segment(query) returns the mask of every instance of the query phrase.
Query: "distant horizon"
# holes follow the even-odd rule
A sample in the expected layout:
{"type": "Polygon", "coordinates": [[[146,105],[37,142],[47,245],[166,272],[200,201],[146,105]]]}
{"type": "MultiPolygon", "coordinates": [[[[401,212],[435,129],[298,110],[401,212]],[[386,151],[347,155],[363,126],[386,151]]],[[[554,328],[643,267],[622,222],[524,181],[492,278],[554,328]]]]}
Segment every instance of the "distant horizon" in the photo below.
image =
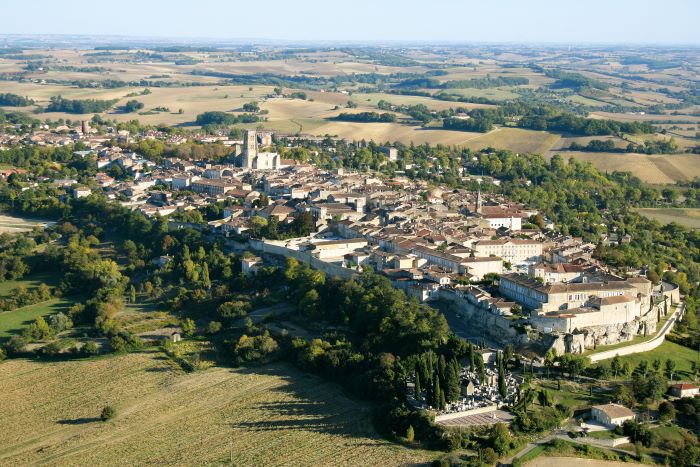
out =
{"type": "Polygon", "coordinates": [[[236,0],[200,0],[196,2],[181,0],[123,0],[118,5],[88,4],[73,8],[52,0],[37,0],[33,2],[6,0],[3,4],[3,33],[15,35],[67,35],[141,37],[183,40],[314,43],[321,42],[352,43],[503,44],[659,45],[700,45],[700,31],[695,24],[700,15],[700,2],[689,0],[666,0],[662,5],[652,0],[590,0],[584,3],[573,0],[538,0],[531,2],[516,0],[501,0],[487,4],[473,0],[433,0],[430,4],[417,0],[360,0],[341,6],[319,0],[301,0],[292,4],[281,0],[270,0],[260,7],[236,0]]]}
{"type": "MultiPolygon", "coordinates": [[[[583,42],[561,41],[512,41],[504,40],[500,41],[474,40],[435,40],[431,41],[404,39],[367,40],[351,39],[287,39],[268,37],[217,37],[195,36],[159,35],[100,34],[59,33],[0,33],[0,41],[15,38],[66,38],[85,39],[96,38],[116,40],[122,40],[126,42],[148,41],[170,43],[193,42],[200,44],[213,44],[217,43],[243,45],[365,45],[374,46],[388,44],[398,46],[403,45],[415,47],[468,46],[478,45],[520,47],[524,48],[541,46],[552,47],[577,47],[585,48],[590,46],[605,47],[651,47],[668,48],[679,47],[700,48],[700,42],[675,43],[667,42],[613,42],[595,41],[583,42]]],[[[104,46],[104,44],[95,44],[94,47],[104,46]]]]}

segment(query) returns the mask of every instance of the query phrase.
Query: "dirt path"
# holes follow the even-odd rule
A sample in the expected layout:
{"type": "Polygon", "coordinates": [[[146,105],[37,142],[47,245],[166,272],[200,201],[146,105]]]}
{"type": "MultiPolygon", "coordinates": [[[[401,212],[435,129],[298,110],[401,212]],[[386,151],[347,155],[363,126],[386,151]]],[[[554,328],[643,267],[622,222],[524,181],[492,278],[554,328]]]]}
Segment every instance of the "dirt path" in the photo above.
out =
{"type": "Polygon", "coordinates": [[[633,464],[625,462],[599,460],[567,457],[540,457],[524,464],[528,467],[559,467],[563,466],[570,467],[626,467],[643,464],[633,464]]]}

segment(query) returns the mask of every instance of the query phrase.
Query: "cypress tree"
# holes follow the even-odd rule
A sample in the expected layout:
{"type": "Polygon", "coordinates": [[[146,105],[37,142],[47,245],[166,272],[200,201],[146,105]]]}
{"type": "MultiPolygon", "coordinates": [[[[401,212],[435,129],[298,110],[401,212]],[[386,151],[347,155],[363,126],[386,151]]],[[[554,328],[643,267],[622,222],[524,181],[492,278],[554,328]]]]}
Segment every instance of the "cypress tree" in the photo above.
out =
{"type": "Polygon", "coordinates": [[[436,375],[433,386],[434,386],[433,391],[433,399],[431,403],[431,406],[435,408],[439,408],[440,404],[441,396],[444,397],[442,394],[441,388],[439,382],[439,380],[436,375]]]}
{"type": "Polygon", "coordinates": [[[475,368],[474,349],[472,343],[468,344],[469,367],[469,368],[471,372],[475,372],[475,368]]]}
{"type": "Polygon", "coordinates": [[[420,402],[421,398],[421,387],[420,372],[416,370],[415,377],[415,398],[417,402],[420,402]]]}
{"type": "Polygon", "coordinates": [[[452,402],[458,399],[460,394],[460,386],[459,365],[455,359],[451,360],[446,369],[446,397],[445,397],[448,402],[452,402]]]}
{"type": "Polygon", "coordinates": [[[505,378],[504,364],[502,356],[499,351],[497,355],[498,375],[498,384],[499,392],[504,399],[507,395],[507,388],[505,378]]]}
{"type": "Polygon", "coordinates": [[[484,363],[482,358],[480,356],[475,359],[475,360],[477,368],[477,371],[481,384],[485,384],[486,376],[484,363]]]}
{"type": "Polygon", "coordinates": [[[433,402],[433,390],[432,379],[428,378],[425,382],[425,401],[426,405],[431,406],[433,402]]]}
{"type": "Polygon", "coordinates": [[[438,360],[438,375],[439,379],[442,384],[443,388],[446,387],[446,361],[444,355],[440,355],[439,359],[438,360]]]}

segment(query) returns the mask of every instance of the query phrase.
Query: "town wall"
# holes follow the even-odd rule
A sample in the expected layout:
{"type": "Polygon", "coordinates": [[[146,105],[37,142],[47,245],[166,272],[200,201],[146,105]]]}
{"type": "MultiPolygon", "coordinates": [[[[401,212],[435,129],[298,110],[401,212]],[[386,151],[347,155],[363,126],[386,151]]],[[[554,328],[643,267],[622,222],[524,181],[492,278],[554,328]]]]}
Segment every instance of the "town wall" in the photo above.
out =
{"type": "Polygon", "coordinates": [[[335,276],[346,279],[350,279],[359,273],[355,270],[343,267],[339,265],[321,260],[312,255],[307,252],[291,249],[281,245],[277,245],[267,240],[254,240],[252,239],[248,241],[248,246],[252,249],[264,253],[282,256],[288,258],[294,258],[301,262],[307,263],[313,268],[323,272],[328,275],[335,276]]]}
{"type": "Polygon", "coordinates": [[[517,330],[512,322],[504,316],[496,315],[486,308],[478,305],[473,304],[463,299],[452,290],[442,288],[439,292],[439,299],[448,303],[455,309],[464,314],[464,318],[468,323],[481,332],[485,333],[488,337],[496,342],[504,345],[511,344],[517,346],[529,342],[528,333],[517,330]]]}

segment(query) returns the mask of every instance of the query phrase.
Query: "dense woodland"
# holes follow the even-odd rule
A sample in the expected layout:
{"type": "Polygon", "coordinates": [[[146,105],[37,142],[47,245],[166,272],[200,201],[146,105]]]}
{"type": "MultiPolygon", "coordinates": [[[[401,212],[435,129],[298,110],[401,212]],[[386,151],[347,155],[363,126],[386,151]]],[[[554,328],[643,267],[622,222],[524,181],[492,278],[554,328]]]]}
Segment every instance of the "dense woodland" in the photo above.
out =
{"type": "Polygon", "coordinates": [[[443,119],[443,127],[447,129],[464,131],[487,132],[491,130],[495,124],[513,124],[519,127],[540,131],[562,132],[574,135],[583,136],[619,135],[623,133],[636,134],[649,134],[655,131],[654,125],[644,122],[620,122],[612,120],[605,120],[582,117],[570,112],[547,105],[539,105],[533,106],[521,103],[509,103],[494,109],[474,109],[468,113],[469,119],[451,117],[443,119]]]}
{"type": "Polygon", "coordinates": [[[52,96],[49,104],[46,109],[47,112],[63,112],[75,114],[101,113],[113,107],[118,101],[118,99],[107,100],[87,99],[66,99],[61,96],[52,96]]]}
{"type": "Polygon", "coordinates": [[[19,107],[29,106],[34,104],[34,100],[25,97],[10,93],[0,93],[0,105],[4,106],[19,107]]]}

